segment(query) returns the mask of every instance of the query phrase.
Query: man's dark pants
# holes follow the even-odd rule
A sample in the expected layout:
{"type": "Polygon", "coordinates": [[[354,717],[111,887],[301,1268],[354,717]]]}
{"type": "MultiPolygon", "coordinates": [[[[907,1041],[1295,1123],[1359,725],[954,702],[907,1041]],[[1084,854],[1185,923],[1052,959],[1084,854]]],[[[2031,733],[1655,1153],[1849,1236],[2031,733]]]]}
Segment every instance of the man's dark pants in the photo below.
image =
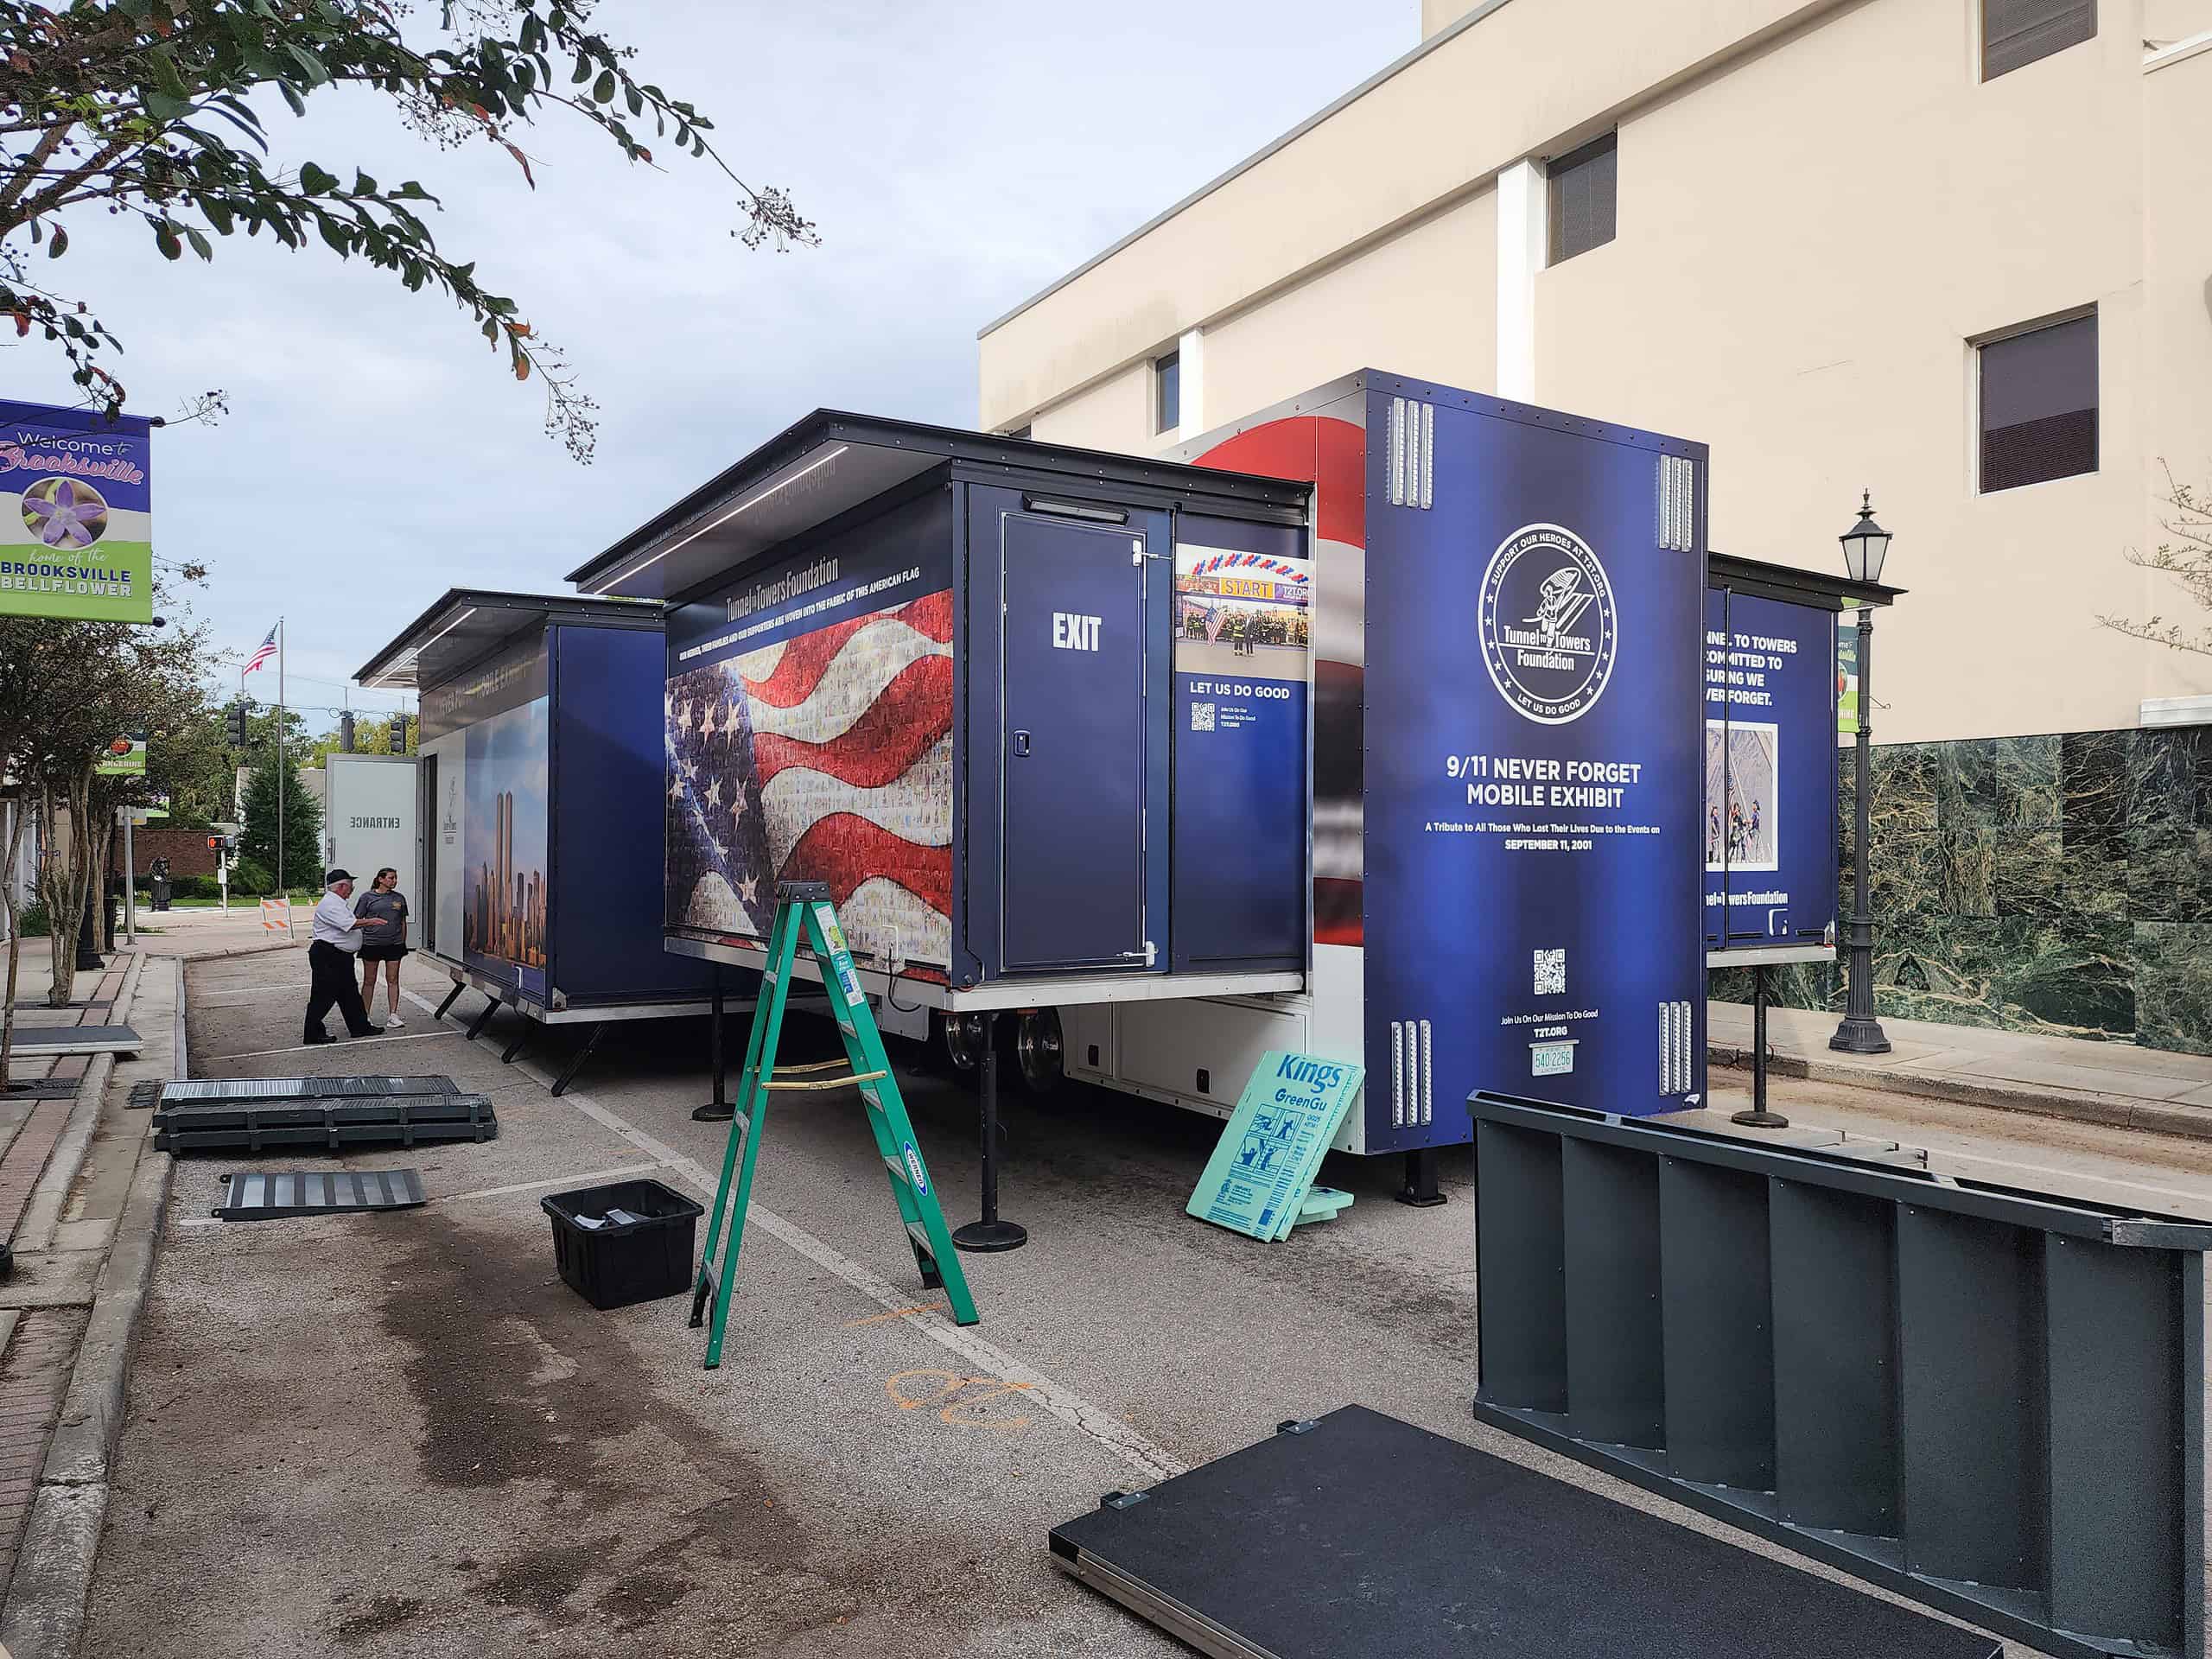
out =
{"type": "Polygon", "coordinates": [[[334,1005],[340,1011],[351,1034],[358,1038],[373,1034],[378,1029],[368,1018],[359,991],[355,956],[324,940],[310,944],[308,956],[311,976],[311,992],[305,1020],[304,1040],[309,1044],[329,1039],[323,1022],[334,1005]]]}

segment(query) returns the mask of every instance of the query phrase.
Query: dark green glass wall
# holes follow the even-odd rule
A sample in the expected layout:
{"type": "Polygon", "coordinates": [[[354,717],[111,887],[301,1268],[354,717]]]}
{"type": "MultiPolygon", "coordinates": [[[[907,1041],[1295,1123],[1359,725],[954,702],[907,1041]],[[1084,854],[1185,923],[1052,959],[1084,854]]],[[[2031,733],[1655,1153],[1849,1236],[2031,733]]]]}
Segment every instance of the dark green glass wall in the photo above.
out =
{"type": "MultiPolygon", "coordinates": [[[[1877,929],[1876,995],[1882,1015],[2114,1039],[2191,1052],[2212,1053],[2212,728],[2184,728],[1877,747],[1873,753],[1872,880],[1877,929]]],[[[1777,970],[1776,993],[1795,1007],[1840,1007],[1840,972],[1825,966],[1777,970]]],[[[1851,906],[1848,825],[1853,814],[1847,755],[1840,806],[1843,915],[1851,906]]],[[[1748,1000],[1749,975],[1738,969],[1711,976],[1715,998],[1748,1000]]]]}

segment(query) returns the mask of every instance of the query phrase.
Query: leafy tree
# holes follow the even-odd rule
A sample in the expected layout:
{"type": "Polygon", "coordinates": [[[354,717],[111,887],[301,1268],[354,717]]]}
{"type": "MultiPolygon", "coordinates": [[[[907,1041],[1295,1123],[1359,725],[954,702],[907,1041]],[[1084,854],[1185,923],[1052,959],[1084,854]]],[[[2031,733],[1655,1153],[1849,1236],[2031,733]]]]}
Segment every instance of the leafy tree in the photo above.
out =
{"type": "MultiPolygon", "coordinates": [[[[2131,563],[2171,576],[2190,601],[2200,608],[2212,610],[2212,504],[2201,498],[2190,486],[2177,483],[2168,471],[2160,524],[2171,539],[2148,555],[2131,549],[2126,555],[2131,563]]],[[[2102,626],[2129,635],[2193,653],[2212,655],[2212,625],[2174,621],[2159,613],[2139,620],[2101,613],[2096,619],[2102,626]]]]}
{"type": "Polygon", "coordinates": [[[126,392],[101,361],[118,344],[103,320],[34,273],[33,249],[57,259],[69,250],[69,226],[95,211],[141,220],[164,258],[213,257],[214,238],[266,233],[290,249],[320,245],[389,271],[410,290],[442,289],[521,380],[537,372],[547,391],[547,426],[580,461],[590,459],[595,405],[575,387],[564,359],[522,319],[516,302],[480,283],[474,261],[456,262],[440,251],[423,216],[438,200],[416,180],[388,187],[355,168],[275,164],[256,93],[271,88],[297,116],[311,94],[349,84],[379,94],[410,130],[442,149],[479,141],[503,149],[534,188],[530,161],[517,137],[540,112],[563,111],[595,126],[631,163],[653,165],[643,131],[719,168],[738,192],[736,237],[748,248],[816,242],[815,231],[781,188],[748,186],[708,141],[713,124],[690,104],[632,74],[631,54],[591,27],[591,0],[443,0],[435,28],[404,0],[0,0],[0,314],[59,346],[86,393],[112,411],[126,392]]]}
{"type": "Polygon", "coordinates": [[[318,887],[321,868],[321,806],[302,785],[297,752],[288,748],[280,770],[273,746],[254,758],[252,772],[245,793],[243,832],[238,843],[241,855],[274,871],[278,870],[278,779],[283,777],[282,875],[287,887],[318,887]]]}
{"type": "MultiPolygon", "coordinates": [[[[357,712],[353,753],[377,755],[415,753],[419,742],[418,718],[411,712],[405,714],[405,741],[403,747],[395,751],[390,741],[390,713],[380,711],[357,712]]],[[[306,747],[307,765],[321,766],[332,753],[342,753],[340,732],[334,729],[312,740],[306,747]]]]}

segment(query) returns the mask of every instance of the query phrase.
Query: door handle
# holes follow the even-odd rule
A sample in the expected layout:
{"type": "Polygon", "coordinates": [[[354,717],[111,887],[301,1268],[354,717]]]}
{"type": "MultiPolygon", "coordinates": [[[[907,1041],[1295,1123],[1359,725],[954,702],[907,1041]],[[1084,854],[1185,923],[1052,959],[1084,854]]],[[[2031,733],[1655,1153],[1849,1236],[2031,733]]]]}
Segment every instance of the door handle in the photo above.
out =
{"type": "Polygon", "coordinates": [[[1013,753],[1018,758],[1029,756],[1032,734],[1026,730],[1018,730],[1012,733],[1013,753]]]}

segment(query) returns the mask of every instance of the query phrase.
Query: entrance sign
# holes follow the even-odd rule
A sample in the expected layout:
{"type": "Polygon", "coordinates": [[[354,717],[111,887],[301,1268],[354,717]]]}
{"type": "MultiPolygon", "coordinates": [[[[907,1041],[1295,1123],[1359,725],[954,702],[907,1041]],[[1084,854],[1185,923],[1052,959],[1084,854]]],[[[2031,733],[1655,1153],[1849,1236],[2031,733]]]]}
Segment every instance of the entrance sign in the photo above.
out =
{"type": "Polygon", "coordinates": [[[149,421],[134,416],[109,417],[87,410],[0,400],[0,614],[143,624],[152,622],[149,421]]]}
{"type": "Polygon", "coordinates": [[[1324,1156],[1365,1074],[1361,1065],[1298,1053],[1268,1050],[1254,1071],[1187,1205],[1185,1213],[1256,1238],[1280,1242],[1297,1224],[1324,1156]]]}

